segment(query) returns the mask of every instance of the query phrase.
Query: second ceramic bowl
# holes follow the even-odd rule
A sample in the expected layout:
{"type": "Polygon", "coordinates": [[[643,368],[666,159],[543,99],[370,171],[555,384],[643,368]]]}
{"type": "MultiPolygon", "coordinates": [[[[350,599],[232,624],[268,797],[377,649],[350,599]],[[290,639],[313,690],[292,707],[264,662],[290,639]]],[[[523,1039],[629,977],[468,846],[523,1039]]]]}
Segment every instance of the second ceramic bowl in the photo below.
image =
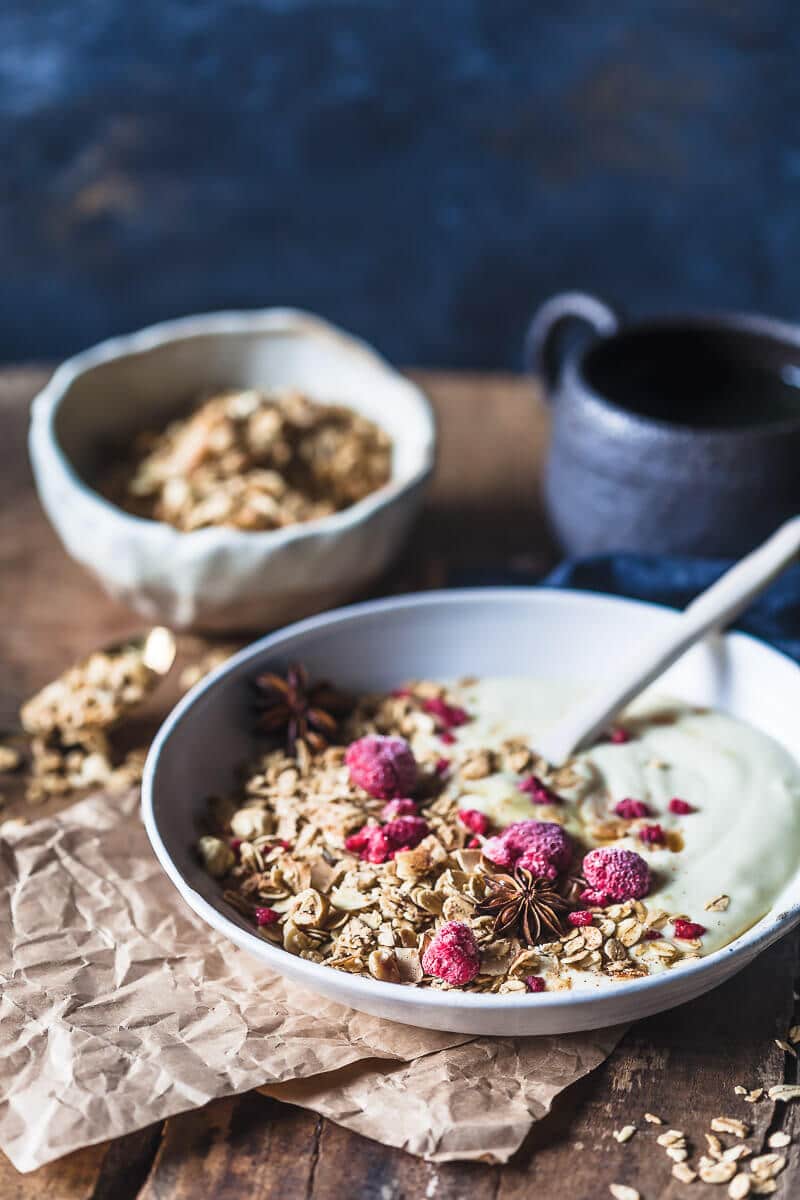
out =
{"type": "Polygon", "coordinates": [[[283,308],[255,312],[210,314],[165,323],[102,344],[64,363],[33,403],[30,450],[40,500],[68,551],[116,595],[150,621],[209,630],[266,629],[347,600],[382,571],[397,554],[420,506],[434,463],[436,432],[432,409],[424,393],[363,343],[310,314],[283,308]],[[163,424],[200,394],[228,388],[298,388],[316,399],[346,404],[382,426],[394,440],[390,482],[353,506],[328,517],[274,531],[253,533],[218,527],[183,533],[166,524],[131,516],[102,497],[92,483],[107,447],[121,444],[143,429],[163,424]]]}

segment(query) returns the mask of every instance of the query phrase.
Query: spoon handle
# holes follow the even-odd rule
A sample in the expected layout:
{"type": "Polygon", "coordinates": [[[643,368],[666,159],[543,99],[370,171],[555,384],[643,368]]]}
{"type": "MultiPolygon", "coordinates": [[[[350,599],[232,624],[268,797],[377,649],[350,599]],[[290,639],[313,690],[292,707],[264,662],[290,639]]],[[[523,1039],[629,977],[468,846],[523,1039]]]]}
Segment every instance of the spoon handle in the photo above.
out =
{"type": "Polygon", "coordinates": [[[577,705],[541,739],[537,749],[554,765],[560,764],[572,753],[605,731],[616,714],[707,633],[726,626],[800,554],[800,517],[794,517],[783,525],[765,542],[731,568],[686,608],[665,631],[635,651],[616,674],[577,705]]]}

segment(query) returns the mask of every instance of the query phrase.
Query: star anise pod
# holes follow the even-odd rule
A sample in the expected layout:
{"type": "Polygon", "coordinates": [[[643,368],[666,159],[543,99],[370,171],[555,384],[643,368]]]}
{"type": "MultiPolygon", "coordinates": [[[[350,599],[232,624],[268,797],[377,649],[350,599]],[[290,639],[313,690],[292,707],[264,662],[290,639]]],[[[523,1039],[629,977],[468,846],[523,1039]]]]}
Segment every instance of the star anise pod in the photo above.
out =
{"type": "Polygon", "coordinates": [[[337,735],[339,718],[351,708],[349,700],[325,682],[310,684],[308,673],[302,665],[292,664],[284,676],[269,672],[258,676],[254,681],[259,712],[259,725],[265,732],[276,735],[285,735],[288,752],[293,755],[298,740],[304,741],[313,752],[323,751],[337,735]]]}
{"type": "Polygon", "coordinates": [[[551,937],[559,937],[564,933],[563,918],[572,906],[549,880],[535,876],[525,868],[518,868],[511,874],[485,875],[486,897],[477,907],[478,914],[494,916],[494,936],[515,933],[530,946],[551,937]]]}

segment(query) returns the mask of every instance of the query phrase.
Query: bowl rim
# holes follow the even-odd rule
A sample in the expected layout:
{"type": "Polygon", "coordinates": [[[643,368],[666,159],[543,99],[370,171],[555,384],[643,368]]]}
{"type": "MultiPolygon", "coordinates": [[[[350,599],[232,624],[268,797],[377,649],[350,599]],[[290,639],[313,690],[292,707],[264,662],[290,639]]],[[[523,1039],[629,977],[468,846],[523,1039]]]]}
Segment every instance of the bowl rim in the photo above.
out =
{"type": "Polygon", "coordinates": [[[364,340],[309,312],[298,308],[281,306],[250,310],[242,309],[195,314],[156,323],[133,332],[109,338],[63,361],[32,402],[29,437],[32,458],[44,452],[49,458],[47,470],[59,472],[61,482],[78,495],[96,517],[115,523],[120,531],[138,537],[158,536],[169,553],[170,543],[184,551],[212,552],[219,547],[277,549],[313,538],[347,532],[426,483],[435,466],[438,427],[436,415],[427,393],[364,340]],[[291,333],[338,342],[347,353],[358,355],[389,376],[401,382],[414,409],[420,435],[417,465],[400,476],[393,472],[387,483],[353,504],[333,514],[273,530],[251,532],[223,526],[210,526],[187,532],[163,522],[129,513],[100,493],[79,474],[58,438],[56,422],[59,409],[75,379],[98,365],[144,355],[158,347],[199,337],[223,337],[246,333],[263,334],[291,333]]]}
{"type": "MultiPolygon", "coordinates": [[[[524,600],[535,605],[552,602],[583,607],[601,600],[622,607],[642,609],[661,615],[678,613],[672,607],[596,591],[540,587],[449,588],[401,595],[349,605],[292,624],[259,639],[242,649],[193,687],[166,717],[151,745],[143,771],[141,801],[144,826],[159,863],[185,901],[211,927],[282,975],[286,953],[228,917],[190,885],[172,858],[162,838],[154,810],[154,792],[160,756],[174,729],[185,719],[192,708],[228,674],[276,649],[288,640],[346,621],[356,621],[385,611],[451,603],[500,604],[524,600]]],[[[581,1011],[611,998],[628,999],[661,990],[665,997],[685,991],[684,982],[700,976],[721,974],[725,963],[741,958],[744,965],[800,922],[800,900],[774,913],[773,908],[729,944],[675,971],[617,984],[612,991],[571,991],[500,996],[414,988],[401,984],[379,982],[387,999],[409,1008],[430,1005],[443,1010],[455,1007],[471,1014],[519,1013],[533,1007],[553,1011],[568,1009],[581,1011]]],[[[330,990],[332,968],[291,955],[291,975],[313,991],[330,990]]],[[[760,639],[738,631],[722,635],[726,640],[757,645],[759,651],[800,673],[800,667],[793,659],[760,639]]],[[[352,998],[375,1000],[377,981],[346,973],[340,985],[352,998]]],[[[792,878],[800,877],[800,865],[792,878]]]]}

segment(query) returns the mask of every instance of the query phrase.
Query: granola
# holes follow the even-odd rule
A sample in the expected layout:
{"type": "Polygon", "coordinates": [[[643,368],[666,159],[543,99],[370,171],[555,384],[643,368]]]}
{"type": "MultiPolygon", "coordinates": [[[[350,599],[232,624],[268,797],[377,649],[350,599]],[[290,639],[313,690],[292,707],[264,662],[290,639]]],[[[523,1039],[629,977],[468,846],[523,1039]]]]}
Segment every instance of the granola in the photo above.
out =
{"type": "MultiPolygon", "coordinates": [[[[581,806],[596,784],[590,762],[582,755],[554,770],[520,736],[496,736],[487,744],[476,744],[473,717],[464,702],[470,688],[419,680],[388,694],[362,696],[327,721],[324,739],[311,744],[295,732],[286,743],[285,723],[296,719],[296,710],[281,708],[278,734],[245,776],[236,794],[211,801],[197,852],[211,875],[220,880],[224,900],[250,922],[261,938],[305,959],[382,981],[432,988],[508,994],[570,988],[575,981],[603,987],[673,968],[698,957],[703,936],[684,937],[687,915],[665,909],[651,894],[651,870],[643,854],[609,845],[609,835],[631,845],[641,818],[607,820],[581,806]],[[513,821],[499,821],[497,796],[512,787],[516,795],[513,821]]],[[[306,674],[294,666],[286,679],[302,682],[303,706],[310,691],[306,674]]],[[[277,675],[268,676],[270,695],[284,697],[277,675]]],[[[686,1159],[685,1146],[675,1143],[669,1153],[676,1163],[686,1159]]],[[[335,696],[327,686],[315,683],[312,694],[335,696]]],[[[629,749],[630,739],[611,743],[629,749]]]]}
{"type": "Polygon", "coordinates": [[[40,803],[54,796],[65,796],[90,787],[99,786],[120,792],[140,781],[147,750],[139,747],[120,756],[112,746],[108,732],[144,701],[173,664],[176,644],[170,631],[156,626],[146,637],[106,650],[96,651],[66,671],[23,704],[19,716],[27,738],[28,761],[25,795],[30,803],[40,803]]]}
{"type": "Polygon", "coordinates": [[[351,506],[388,482],[391,472],[392,441],[383,429],[347,407],[317,403],[298,391],[267,392],[250,389],[218,393],[200,403],[188,416],[170,423],[164,430],[146,432],[137,439],[133,461],[124,464],[106,484],[109,496],[135,515],[165,522],[185,532],[212,526],[227,526],[246,531],[267,531],[320,518],[351,506]]]}

